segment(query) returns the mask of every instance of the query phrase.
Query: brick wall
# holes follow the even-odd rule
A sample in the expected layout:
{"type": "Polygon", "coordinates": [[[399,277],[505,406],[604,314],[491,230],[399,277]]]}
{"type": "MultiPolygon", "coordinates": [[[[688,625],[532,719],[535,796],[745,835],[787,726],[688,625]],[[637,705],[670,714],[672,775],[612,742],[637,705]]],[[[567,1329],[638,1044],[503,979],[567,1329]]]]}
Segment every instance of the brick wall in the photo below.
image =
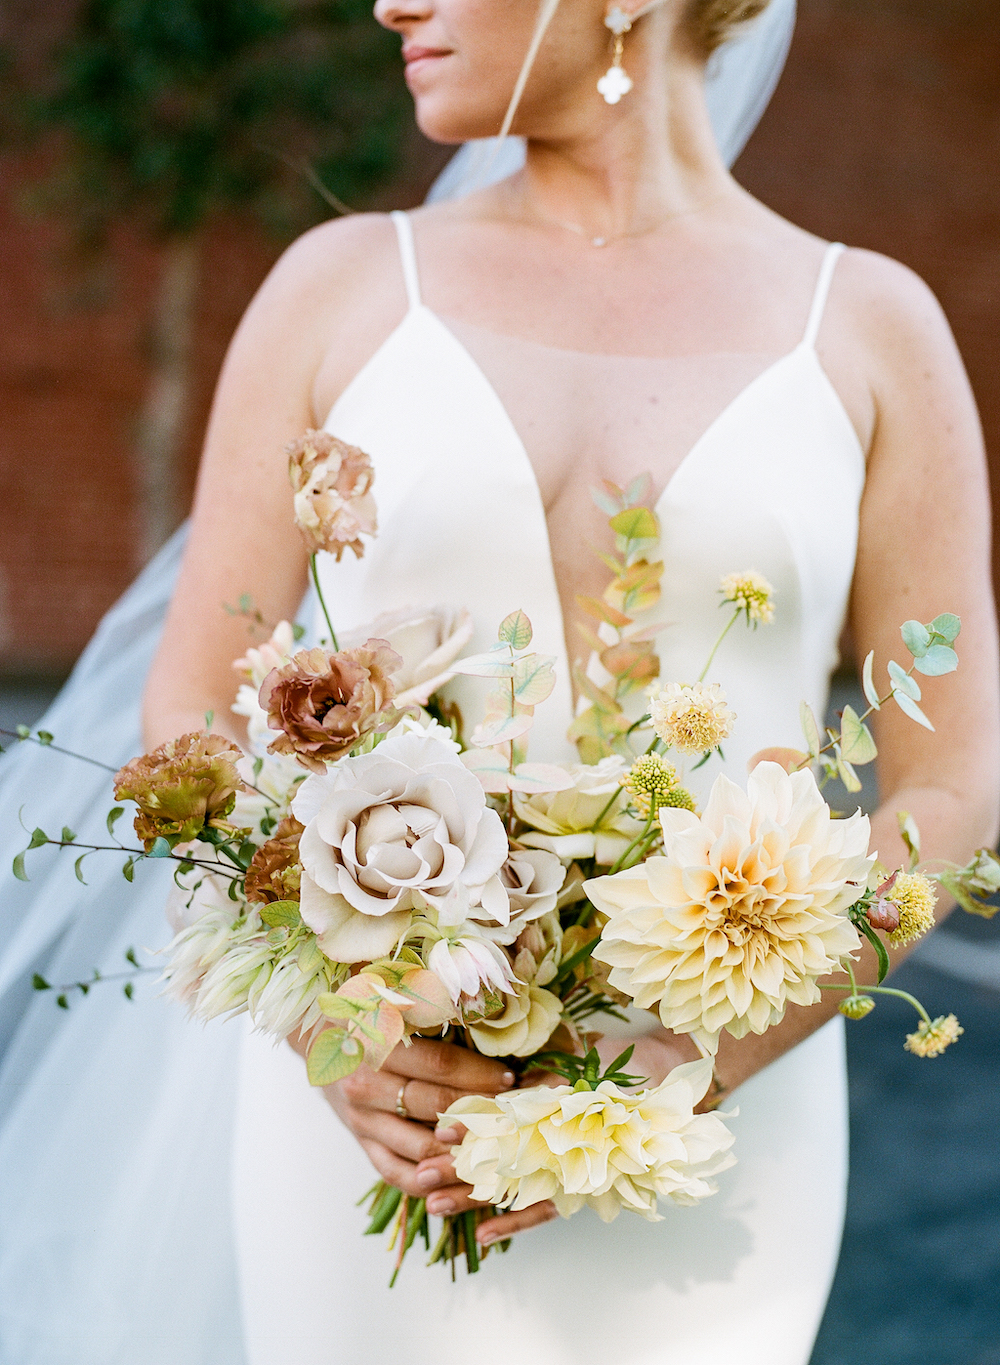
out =
{"type": "MultiPolygon", "coordinates": [[[[737,167],[741,182],[779,211],[826,237],[885,251],[911,265],[932,284],[947,309],[969,366],[991,448],[1000,460],[1000,210],[1000,20],[994,0],[800,0],[800,21],[788,68],[765,119],[737,167]]],[[[122,229],[105,272],[82,277],[66,268],[63,230],[20,210],[23,187],[44,172],[44,163],[8,155],[0,156],[0,605],[0,671],[61,670],[72,661],[101,615],[136,570],[132,434],[147,380],[148,319],[159,267],[155,246],[122,229]]],[[[194,406],[185,456],[185,476],[190,481],[212,388],[227,338],[277,248],[247,227],[220,223],[206,237],[197,323],[194,406]]],[[[39,41],[29,22],[71,8],[61,0],[22,2],[24,33],[39,41]]],[[[424,149],[412,180],[396,192],[399,203],[417,198],[432,166],[424,149]]]]}

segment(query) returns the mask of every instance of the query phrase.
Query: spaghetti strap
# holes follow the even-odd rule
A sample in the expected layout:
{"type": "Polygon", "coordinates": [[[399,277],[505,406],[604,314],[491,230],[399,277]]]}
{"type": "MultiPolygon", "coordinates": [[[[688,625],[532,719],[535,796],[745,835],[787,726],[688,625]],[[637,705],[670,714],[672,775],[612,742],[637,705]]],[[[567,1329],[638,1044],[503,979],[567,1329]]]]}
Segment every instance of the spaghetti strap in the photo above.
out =
{"type": "Polygon", "coordinates": [[[831,243],[826,249],[821,265],[806,327],[801,345],[810,348],[814,347],[821,325],[836,263],[846,247],[840,243],[831,243]]]}
{"type": "Polygon", "coordinates": [[[402,268],[410,310],[418,308],[422,305],[419,283],[419,279],[412,228],[408,214],[403,211],[393,211],[390,215],[396,230],[402,268]]]}

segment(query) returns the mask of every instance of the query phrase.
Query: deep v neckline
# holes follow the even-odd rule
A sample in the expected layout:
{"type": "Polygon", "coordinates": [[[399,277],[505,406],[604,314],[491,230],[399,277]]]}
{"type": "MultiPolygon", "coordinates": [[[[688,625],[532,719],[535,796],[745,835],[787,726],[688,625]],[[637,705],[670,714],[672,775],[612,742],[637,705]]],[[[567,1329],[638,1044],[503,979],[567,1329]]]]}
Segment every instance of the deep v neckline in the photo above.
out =
{"type": "MultiPolygon", "coordinates": [[[[556,573],[548,518],[536,470],[523,440],[495,386],[469,348],[438,314],[419,299],[414,299],[401,320],[351,380],[331,407],[323,427],[331,430],[339,406],[381,361],[383,354],[395,344],[407,328],[421,322],[432,327],[452,350],[483,395],[484,403],[507,433],[510,445],[522,463],[544,535],[543,557],[555,597],[555,610],[560,630],[560,639],[566,665],[569,671],[571,658],[560,586],[556,573]]],[[[689,473],[715,433],[766,381],[804,355],[810,358],[850,432],[863,461],[863,451],[843,402],[820,363],[807,336],[793,348],[766,366],[725,403],[677,464],[653,503],[653,509],[659,516],[681,478],[689,473]]]]}

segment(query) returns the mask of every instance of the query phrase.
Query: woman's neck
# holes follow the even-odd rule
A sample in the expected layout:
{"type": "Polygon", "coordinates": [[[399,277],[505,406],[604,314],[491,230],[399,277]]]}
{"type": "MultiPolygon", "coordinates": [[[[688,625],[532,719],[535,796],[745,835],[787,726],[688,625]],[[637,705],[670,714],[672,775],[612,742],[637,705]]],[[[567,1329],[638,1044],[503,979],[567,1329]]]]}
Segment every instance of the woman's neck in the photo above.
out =
{"type": "Polygon", "coordinates": [[[696,211],[735,187],[721,159],[713,133],[705,98],[703,65],[692,59],[677,58],[665,64],[637,46],[631,58],[636,88],[617,106],[608,110],[595,90],[593,110],[580,127],[568,129],[553,137],[528,139],[525,169],[509,184],[517,216],[573,226],[598,241],[645,234],[674,218],[696,211]]]}

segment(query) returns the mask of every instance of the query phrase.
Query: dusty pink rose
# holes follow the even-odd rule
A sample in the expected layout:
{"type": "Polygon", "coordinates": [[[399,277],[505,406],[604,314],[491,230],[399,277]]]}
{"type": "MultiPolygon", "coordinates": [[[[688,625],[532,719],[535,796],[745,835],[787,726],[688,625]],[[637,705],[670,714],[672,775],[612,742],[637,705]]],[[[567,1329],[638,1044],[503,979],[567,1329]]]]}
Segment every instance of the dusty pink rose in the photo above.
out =
{"type": "Polygon", "coordinates": [[[324,431],[310,430],[288,447],[290,480],[293,488],[295,518],[310,555],[323,550],[335,555],[339,562],[345,548],[350,548],[359,559],[364,553],[361,534],[374,535],[377,528],[376,506],[370,491],[374,476],[371,460],[365,452],[340,440],[324,431]]]}
{"type": "Polygon", "coordinates": [[[281,731],[268,747],[272,753],[292,754],[312,772],[324,773],[327,763],[343,757],[368,734],[390,730],[400,717],[392,702],[395,693],[391,675],[399,666],[399,657],[384,640],[369,640],[365,646],[332,654],[319,647],[297,653],[289,663],[270,672],[260,688],[260,706],[267,712],[269,729],[281,731]]]}

